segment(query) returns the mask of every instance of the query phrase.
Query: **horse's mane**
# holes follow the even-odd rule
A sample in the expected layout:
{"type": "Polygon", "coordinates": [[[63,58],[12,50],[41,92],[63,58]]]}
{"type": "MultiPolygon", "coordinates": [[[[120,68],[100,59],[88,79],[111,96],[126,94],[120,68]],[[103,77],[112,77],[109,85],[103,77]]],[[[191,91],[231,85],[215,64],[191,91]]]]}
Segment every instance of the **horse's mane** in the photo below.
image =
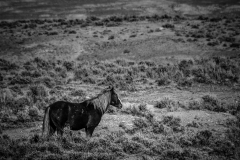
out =
{"type": "Polygon", "coordinates": [[[99,98],[104,95],[108,92],[111,91],[112,88],[108,88],[106,89],[105,89],[102,91],[96,96],[86,101],[88,101],[88,102],[93,104],[95,109],[99,109],[100,110],[103,115],[107,109],[108,106],[106,100],[108,99],[103,98],[99,98]]]}
{"type": "Polygon", "coordinates": [[[111,88],[108,88],[104,89],[99,93],[95,96],[87,100],[91,101],[97,98],[99,98],[99,97],[107,92],[111,91],[111,88]]]}

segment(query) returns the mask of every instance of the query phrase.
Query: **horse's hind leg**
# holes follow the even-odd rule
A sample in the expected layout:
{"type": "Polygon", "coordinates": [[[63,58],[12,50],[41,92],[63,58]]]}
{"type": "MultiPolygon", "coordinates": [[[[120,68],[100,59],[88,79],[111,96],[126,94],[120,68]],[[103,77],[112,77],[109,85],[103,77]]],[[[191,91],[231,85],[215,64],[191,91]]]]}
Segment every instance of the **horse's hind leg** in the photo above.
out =
{"type": "Polygon", "coordinates": [[[59,122],[60,121],[54,118],[52,119],[53,125],[54,125],[56,129],[54,130],[57,130],[57,134],[61,136],[62,138],[64,126],[65,123],[62,123],[62,124],[59,122]]]}
{"type": "Polygon", "coordinates": [[[50,130],[49,137],[51,137],[55,132],[56,131],[56,127],[52,121],[50,121],[50,130]]]}
{"type": "Polygon", "coordinates": [[[56,131],[56,127],[55,126],[51,126],[50,128],[50,132],[49,136],[51,137],[55,132],[56,131]]]}

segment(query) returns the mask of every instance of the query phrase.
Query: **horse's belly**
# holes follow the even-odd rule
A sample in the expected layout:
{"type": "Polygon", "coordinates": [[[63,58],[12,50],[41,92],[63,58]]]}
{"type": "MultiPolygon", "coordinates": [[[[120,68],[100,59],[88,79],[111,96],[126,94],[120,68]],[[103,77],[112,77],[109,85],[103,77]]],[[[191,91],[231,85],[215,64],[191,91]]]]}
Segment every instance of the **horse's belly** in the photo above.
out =
{"type": "Polygon", "coordinates": [[[69,128],[72,130],[79,130],[85,128],[85,126],[73,126],[69,128]]]}
{"type": "Polygon", "coordinates": [[[70,120],[70,129],[73,130],[79,130],[86,127],[87,121],[87,117],[83,115],[77,117],[75,117],[70,120]]]}

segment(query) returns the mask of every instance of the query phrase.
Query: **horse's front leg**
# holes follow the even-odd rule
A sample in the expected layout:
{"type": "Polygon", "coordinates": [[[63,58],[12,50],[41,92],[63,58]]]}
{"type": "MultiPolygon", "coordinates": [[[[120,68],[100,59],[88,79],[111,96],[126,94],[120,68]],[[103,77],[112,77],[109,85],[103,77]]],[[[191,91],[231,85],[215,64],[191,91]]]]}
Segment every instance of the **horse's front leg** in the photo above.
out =
{"type": "Polygon", "coordinates": [[[95,128],[96,127],[87,127],[89,128],[85,128],[86,136],[87,139],[89,140],[92,136],[93,132],[95,128]]]}
{"type": "Polygon", "coordinates": [[[63,128],[57,128],[57,133],[61,138],[63,135],[63,128]]]}

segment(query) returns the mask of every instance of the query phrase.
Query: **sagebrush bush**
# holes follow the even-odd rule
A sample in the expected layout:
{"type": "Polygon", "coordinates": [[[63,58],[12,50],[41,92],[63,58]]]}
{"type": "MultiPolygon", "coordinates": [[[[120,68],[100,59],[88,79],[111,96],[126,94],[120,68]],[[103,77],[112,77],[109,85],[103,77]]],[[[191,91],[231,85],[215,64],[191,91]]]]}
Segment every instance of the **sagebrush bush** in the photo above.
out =
{"type": "Polygon", "coordinates": [[[56,84],[54,80],[52,78],[48,77],[44,77],[42,80],[43,84],[45,84],[45,86],[49,88],[53,88],[56,84]]]}
{"type": "Polygon", "coordinates": [[[171,28],[172,29],[176,27],[172,24],[167,23],[167,24],[162,25],[162,27],[167,28],[171,28]]]}
{"type": "Polygon", "coordinates": [[[201,107],[204,109],[211,110],[209,111],[222,112],[226,112],[227,110],[227,109],[224,104],[220,102],[220,101],[213,97],[208,95],[204,96],[203,95],[202,100],[203,100],[201,104],[201,107]]]}
{"type": "Polygon", "coordinates": [[[12,70],[18,69],[20,67],[17,65],[9,62],[9,61],[2,59],[0,59],[0,69],[3,70],[7,71],[12,70]]]}
{"type": "Polygon", "coordinates": [[[156,81],[156,82],[158,86],[169,85],[171,82],[171,80],[165,76],[166,77],[162,77],[157,80],[156,81]]]}
{"type": "Polygon", "coordinates": [[[212,132],[208,130],[204,130],[202,131],[196,132],[198,133],[194,136],[196,137],[193,137],[192,141],[194,145],[201,145],[199,146],[205,145],[209,145],[211,143],[210,138],[212,138],[212,132]]]}
{"type": "Polygon", "coordinates": [[[17,121],[20,122],[28,122],[32,119],[31,118],[27,112],[25,111],[21,111],[16,114],[17,116],[17,121]]]}
{"type": "Polygon", "coordinates": [[[163,116],[163,118],[161,122],[166,125],[172,128],[174,132],[184,132],[185,129],[184,126],[181,125],[181,119],[179,117],[169,116],[163,116]]]}
{"type": "Polygon", "coordinates": [[[189,101],[187,107],[187,109],[194,110],[200,110],[201,108],[201,102],[194,100],[193,101],[189,101]]]}
{"type": "Polygon", "coordinates": [[[168,111],[173,112],[171,111],[176,111],[178,108],[178,104],[174,101],[168,98],[164,98],[163,100],[157,102],[154,106],[155,107],[161,109],[166,108],[167,110],[168,111]]]}
{"type": "Polygon", "coordinates": [[[24,97],[19,97],[21,98],[16,99],[13,108],[12,106],[12,110],[16,113],[19,111],[22,111],[26,109],[26,107],[30,105],[30,103],[29,99],[24,97]]]}
{"type": "Polygon", "coordinates": [[[32,106],[31,108],[30,106],[28,113],[30,117],[34,118],[38,118],[39,114],[40,116],[40,111],[39,110],[36,106],[32,106]]]}
{"type": "Polygon", "coordinates": [[[145,117],[149,119],[151,119],[153,117],[152,113],[148,110],[144,104],[141,104],[137,106],[135,105],[130,106],[121,110],[122,113],[132,114],[134,116],[145,117]]]}
{"type": "Polygon", "coordinates": [[[146,119],[140,118],[135,118],[133,121],[134,126],[140,129],[140,128],[144,128],[148,127],[148,124],[146,119]]]}
{"type": "Polygon", "coordinates": [[[194,121],[187,123],[187,125],[185,126],[190,127],[199,128],[200,125],[201,124],[195,121],[194,121]]]}
{"type": "Polygon", "coordinates": [[[22,97],[23,93],[23,92],[20,86],[19,85],[15,85],[11,87],[9,87],[9,88],[18,95],[21,95],[22,97]]]}
{"type": "Polygon", "coordinates": [[[182,78],[183,79],[179,79],[177,83],[178,86],[183,87],[191,87],[193,84],[193,80],[192,79],[182,78]]]}
{"type": "Polygon", "coordinates": [[[123,151],[128,154],[136,154],[143,151],[144,149],[145,151],[145,147],[142,145],[138,143],[136,143],[136,142],[129,139],[125,139],[127,140],[122,142],[123,151]]]}
{"type": "Polygon", "coordinates": [[[91,72],[87,67],[84,67],[80,68],[76,70],[75,69],[74,77],[75,75],[75,79],[80,79],[80,80],[84,77],[88,77],[91,73],[91,72]]]}
{"type": "Polygon", "coordinates": [[[74,69],[74,64],[75,66],[74,62],[64,61],[63,66],[67,69],[65,70],[70,71],[74,69]]]}
{"type": "Polygon", "coordinates": [[[10,79],[9,85],[25,85],[32,84],[32,79],[29,77],[23,77],[19,75],[16,75],[10,79]]]}
{"type": "Polygon", "coordinates": [[[34,58],[33,62],[37,65],[37,68],[41,68],[42,69],[47,70],[51,69],[55,67],[55,63],[50,61],[47,61],[39,57],[35,57],[37,58],[34,58]]]}
{"type": "Polygon", "coordinates": [[[166,132],[165,128],[167,127],[165,126],[160,122],[157,122],[157,121],[151,124],[153,125],[152,129],[152,132],[156,134],[162,134],[166,132]]]}
{"type": "Polygon", "coordinates": [[[146,148],[149,148],[153,145],[154,141],[143,136],[139,135],[136,135],[132,137],[132,140],[144,145],[146,148]]]}
{"type": "Polygon", "coordinates": [[[228,140],[224,139],[222,139],[224,140],[221,139],[213,141],[211,145],[213,149],[210,153],[210,154],[214,154],[220,156],[227,157],[231,158],[230,157],[234,159],[235,157],[236,159],[235,155],[235,151],[236,153],[234,143],[228,140]]]}
{"type": "Polygon", "coordinates": [[[31,85],[29,88],[29,90],[27,94],[27,95],[31,97],[34,103],[38,100],[40,100],[46,97],[47,97],[47,92],[44,86],[40,85],[31,85]]]}

